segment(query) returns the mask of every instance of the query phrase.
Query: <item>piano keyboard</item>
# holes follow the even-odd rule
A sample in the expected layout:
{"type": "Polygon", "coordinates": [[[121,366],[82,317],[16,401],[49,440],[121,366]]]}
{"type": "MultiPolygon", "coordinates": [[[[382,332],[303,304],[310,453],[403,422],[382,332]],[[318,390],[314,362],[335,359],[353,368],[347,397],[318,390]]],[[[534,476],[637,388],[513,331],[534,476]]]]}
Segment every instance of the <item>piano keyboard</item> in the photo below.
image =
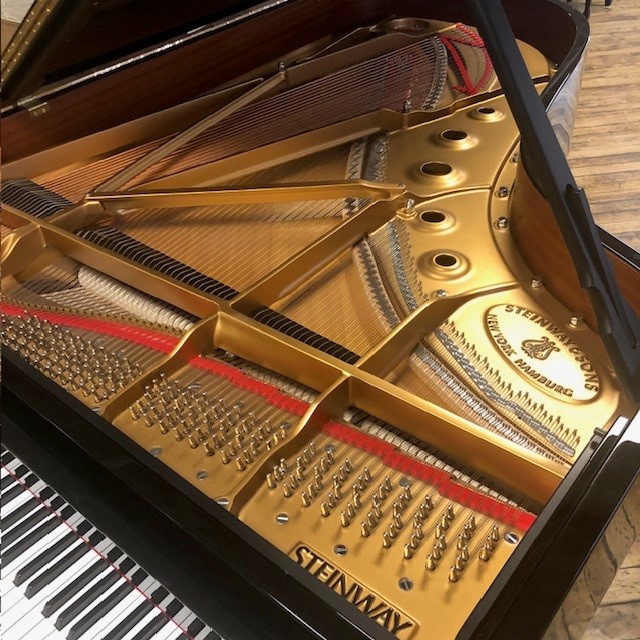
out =
{"type": "Polygon", "coordinates": [[[0,621],[3,640],[40,640],[46,639],[89,640],[221,640],[220,636],[202,621],[105,535],[98,530],[50,487],[41,480],[10,452],[3,448],[1,462],[1,488],[2,572],[0,584],[2,607],[0,621]]]}

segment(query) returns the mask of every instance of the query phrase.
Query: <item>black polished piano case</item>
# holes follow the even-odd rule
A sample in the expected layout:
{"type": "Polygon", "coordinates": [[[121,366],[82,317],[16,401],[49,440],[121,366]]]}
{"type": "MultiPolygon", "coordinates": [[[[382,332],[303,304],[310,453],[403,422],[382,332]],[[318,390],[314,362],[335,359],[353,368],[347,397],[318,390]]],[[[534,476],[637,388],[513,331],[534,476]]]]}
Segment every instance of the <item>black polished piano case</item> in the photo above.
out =
{"type": "MultiPolygon", "coordinates": [[[[6,446],[228,640],[318,638],[347,640],[361,638],[392,639],[391,635],[157,460],[153,459],[107,422],[3,347],[2,372],[2,440],[6,446]]],[[[314,36],[347,30],[347,25],[400,11],[393,3],[274,0],[263,3],[184,1],[180,5],[162,0],[129,2],[53,3],[52,15],[43,28],[17,34],[19,38],[32,38],[28,53],[7,76],[3,91],[3,150],[6,163],[189,99],[297,46],[314,36]],[[183,67],[192,70],[188,77],[179,72],[183,67]]],[[[458,639],[576,638],[594,611],[640,527],[640,416],[619,419],[607,434],[599,429],[458,635],[458,639]]],[[[549,2],[554,20],[536,21],[517,0],[503,2],[518,37],[539,47],[550,57],[564,60],[547,93],[560,86],[586,46],[588,27],[582,17],[561,3],[549,2]],[[575,33],[570,50],[562,51],[561,32],[568,27],[575,33]]],[[[403,13],[472,23],[463,2],[404,2],[403,13]]],[[[639,269],[638,254],[607,240],[622,259],[639,269]]]]}

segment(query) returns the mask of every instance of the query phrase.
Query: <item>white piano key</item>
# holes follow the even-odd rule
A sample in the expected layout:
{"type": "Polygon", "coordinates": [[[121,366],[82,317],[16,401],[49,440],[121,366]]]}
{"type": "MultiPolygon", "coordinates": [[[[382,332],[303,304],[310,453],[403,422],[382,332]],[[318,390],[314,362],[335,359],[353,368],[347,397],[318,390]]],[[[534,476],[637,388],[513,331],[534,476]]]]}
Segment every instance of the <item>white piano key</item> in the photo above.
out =
{"type": "Polygon", "coordinates": [[[24,584],[17,588],[13,583],[12,579],[16,571],[22,566],[33,559],[37,555],[68,533],[69,529],[61,522],[60,526],[45,536],[25,553],[6,565],[2,581],[2,599],[3,627],[6,623],[6,617],[15,602],[24,597],[24,584]]]}
{"type": "MultiPolygon", "coordinates": [[[[102,593],[96,594],[95,600],[85,597],[95,592],[95,588],[106,576],[113,575],[116,570],[105,562],[102,570],[47,618],[42,615],[43,607],[78,577],[114,549],[115,543],[105,538],[96,545],[95,550],[87,545],[87,552],[79,556],[75,562],[46,584],[31,598],[26,598],[25,591],[31,582],[52,569],[70,553],[86,544],[83,540],[79,539],[60,550],[59,558],[51,558],[19,586],[12,584],[17,572],[39,557],[86,520],[76,511],[68,519],[67,523],[59,521],[57,526],[13,560],[1,568],[0,591],[2,595],[2,640],[65,640],[70,630],[103,601],[109,607],[112,595],[120,592],[126,580],[121,576],[102,593]],[[55,629],[54,625],[59,615],[76,602],[83,602],[85,609],[77,611],[62,630],[55,629]]],[[[83,633],[81,640],[99,640],[143,603],[149,602],[152,609],[125,635],[126,639],[132,639],[177,599],[170,592],[159,604],[151,603],[150,597],[161,585],[151,576],[146,576],[137,587],[134,586],[97,621],[83,633]]],[[[44,502],[47,506],[60,497],[37,478],[28,491],[25,487],[19,494],[14,488],[21,485],[16,479],[13,483],[6,482],[3,494],[12,489],[11,500],[2,504],[2,518],[11,513],[36,495],[46,490],[44,502]]],[[[157,640],[171,640],[182,634],[197,616],[183,605],[173,620],[168,618],[166,623],[153,637],[157,640]]],[[[54,519],[69,505],[64,501],[49,515],[21,534],[16,543],[23,542],[45,522],[54,519]]],[[[9,461],[3,469],[3,478],[23,464],[16,458],[9,461]]],[[[135,564],[125,575],[131,576],[141,569],[135,564]]],[[[34,509],[13,524],[18,524],[38,510],[34,509]]],[[[96,530],[92,527],[82,537],[87,540],[96,530]]],[[[205,637],[211,630],[206,626],[198,635],[205,637]]],[[[19,475],[26,478],[30,471],[22,468],[19,475]]],[[[122,554],[116,563],[119,567],[127,557],[122,554]]],[[[46,509],[41,502],[36,508],[46,509]]]]}
{"type": "Polygon", "coordinates": [[[179,631],[183,631],[187,628],[183,626],[184,622],[191,612],[185,605],[162,629],[159,633],[154,636],[154,640],[169,640],[179,631]]]}
{"type": "Polygon", "coordinates": [[[192,612],[191,611],[185,620],[184,620],[182,625],[185,631],[186,631],[189,626],[197,617],[195,613],[192,612]]]}
{"type": "MultiPolygon", "coordinates": [[[[4,632],[14,634],[16,638],[32,638],[36,639],[48,637],[53,632],[58,633],[54,626],[54,619],[46,619],[42,617],[41,612],[43,605],[52,595],[75,577],[89,565],[95,559],[95,554],[87,553],[53,581],[45,587],[33,598],[29,599],[25,598],[19,602],[24,606],[23,616],[13,626],[9,627],[3,618],[2,624],[4,632]]],[[[29,581],[15,589],[25,589],[29,581]]]]}
{"type": "Polygon", "coordinates": [[[1,469],[0,477],[3,478],[8,475],[12,475],[12,473],[23,463],[17,458],[15,458],[6,464],[3,463],[0,469],[1,469]]]}
{"type": "Polygon", "coordinates": [[[193,640],[205,640],[209,634],[213,631],[211,627],[207,626],[203,629],[197,634],[196,635],[193,640]]]}
{"type": "Polygon", "coordinates": [[[24,489],[20,495],[10,502],[3,502],[0,511],[0,517],[4,519],[19,507],[31,499],[36,499],[33,493],[37,493],[36,494],[47,486],[44,482],[39,481],[31,487],[32,494],[28,489],[24,489]]]}
{"type": "Polygon", "coordinates": [[[134,640],[143,629],[162,612],[166,611],[166,607],[176,598],[173,594],[169,593],[160,603],[156,604],[148,614],[126,635],[123,640],[134,640]]]}
{"type": "MultiPolygon", "coordinates": [[[[147,576],[138,587],[132,586],[132,591],[105,616],[84,635],[83,640],[94,640],[104,636],[135,608],[148,599],[145,594],[149,593],[150,590],[154,590],[159,584],[153,577],[147,576]]],[[[120,581],[119,586],[123,585],[125,581],[120,581]]]]}

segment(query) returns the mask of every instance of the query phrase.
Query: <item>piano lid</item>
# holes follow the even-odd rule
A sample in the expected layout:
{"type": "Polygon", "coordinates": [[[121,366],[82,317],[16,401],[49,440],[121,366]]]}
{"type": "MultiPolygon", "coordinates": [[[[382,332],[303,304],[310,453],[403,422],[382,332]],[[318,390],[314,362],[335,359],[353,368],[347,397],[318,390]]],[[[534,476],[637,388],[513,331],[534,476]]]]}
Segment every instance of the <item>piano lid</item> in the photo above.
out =
{"type": "Polygon", "coordinates": [[[80,3],[67,0],[35,0],[2,55],[2,95],[3,105],[25,104],[54,92],[67,89],[90,77],[113,72],[132,62],[161,53],[216,30],[225,28],[288,2],[290,0],[270,0],[261,3],[238,0],[218,0],[214,2],[203,2],[199,0],[182,0],[179,12],[175,10],[175,3],[170,0],[96,0],[80,3]]]}

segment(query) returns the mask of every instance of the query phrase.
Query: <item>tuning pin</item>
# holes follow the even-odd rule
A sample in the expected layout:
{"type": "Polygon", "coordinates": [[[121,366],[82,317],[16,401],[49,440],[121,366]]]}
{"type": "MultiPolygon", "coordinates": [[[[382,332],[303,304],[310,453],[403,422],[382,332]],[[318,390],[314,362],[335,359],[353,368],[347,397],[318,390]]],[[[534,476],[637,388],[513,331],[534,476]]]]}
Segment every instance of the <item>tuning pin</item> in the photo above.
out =
{"type": "Polygon", "coordinates": [[[292,490],[287,481],[283,481],[283,493],[286,498],[289,498],[292,494],[292,490]]]}
{"type": "Polygon", "coordinates": [[[246,465],[244,461],[240,458],[238,458],[240,457],[236,458],[236,464],[238,471],[243,471],[246,469],[246,465]]]}
{"type": "Polygon", "coordinates": [[[410,537],[409,546],[414,550],[418,548],[420,538],[414,533],[412,533],[410,537]]]}
{"type": "Polygon", "coordinates": [[[269,489],[275,489],[277,485],[276,481],[273,474],[271,473],[267,473],[266,478],[266,482],[269,489]]]}
{"type": "Polygon", "coordinates": [[[373,530],[375,527],[377,523],[376,519],[373,513],[369,512],[368,511],[367,518],[367,523],[368,523],[371,530],[373,530]]]}
{"type": "Polygon", "coordinates": [[[414,529],[413,536],[414,534],[418,540],[422,539],[424,535],[421,525],[414,522],[414,529]]]}
{"type": "Polygon", "coordinates": [[[331,511],[326,502],[322,502],[320,508],[322,517],[327,517],[330,515],[331,511]]]}
{"type": "Polygon", "coordinates": [[[493,525],[490,535],[490,537],[493,542],[497,542],[500,540],[500,536],[499,529],[497,525],[493,525]]]}
{"type": "Polygon", "coordinates": [[[462,556],[458,555],[455,561],[455,565],[454,565],[457,570],[461,572],[464,569],[465,565],[465,561],[460,557],[462,556]]]}
{"type": "Polygon", "coordinates": [[[391,538],[388,532],[383,532],[382,537],[382,544],[384,548],[388,548],[391,547],[391,538]]]}
{"type": "Polygon", "coordinates": [[[360,509],[362,505],[360,494],[355,493],[353,496],[353,504],[356,509],[360,509]]]}
{"type": "Polygon", "coordinates": [[[309,497],[305,491],[302,491],[301,495],[301,499],[303,507],[309,507],[311,503],[311,501],[309,497]]]}
{"type": "Polygon", "coordinates": [[[467,524],[468,527],[470,531],[475,531],[476,527],[476,521],[474,515],[470,516],[466,524],[467,524]]]}
{"type": "Polygon", "coordinates": [[[469,559],[469,554],[468,549],[466,546],[461,549],[460,550],[459,557],[466,563],[469,559]]]}
{"type": "Polygon", "coordinates": [[[316,494],[316,491],[314,485],[310,483],[307,487],[307,493],[311,499],[315,498],[316,494]]]}
{"type": "Polygon", "coordinates": [[[342,510],[340,517],[341,526],[345,528],[349,526],[350,522],[350,520],[346,512],[342,510]]]}
{"type": "Polygon", "coordinates": [[[399,530],[403,528],[403,523],[400,515],[398,514],[394,516],[393,521],[395,527],[399,530]]]}
{"type": "Polygon", "coordinates": [[[405,559],[411,559],[413,556],[413,549],[409,544],[405,544],[403,548],[403,555],[405,559]]]}
{"type": "Polygon", "coordinates": [[[327,496],[327,502],[330,508],[334,508],[336,503],[334,495],[330,492],[327,496]]]}
{"type": "Polygon", "coordinates": [[[368,467],[364,467],[363,471],[363,475],[362,473],[364,479],[367,483],[371,482],[372,478],[371,472],[370,471],[368,467]]]}
{"type": "Polygon", "coordinates": [[[426,558],[425,567],[428,571],[433,571],[437,568],[437,563],[434,559],[430,553],[426,558]]]}
{"type": "Polygon", "coordinates": [[[390,539],[394,539],[397,537],[398,533],[397,529],[393,522],[389,524],[389,526],[388,535],[390,539]]]}
{"type": "Polygon", "coordinates": [[[385,477],[383,484],[384,487],[386,492],[390,492],[392,489],[392,483],[389,477],[387,477],[389,476],[385,477]]]}
{"type": "Polygon", "coordinates": [[[225,449],[221,449],[221,451],[220,451],[222,463],[226,465],[227,464],[230,462],[230,459],[225,449]]]}
{"type": "Polygon", "coordinates": [[[449,528],[450,524],[449,518],[445,515],[447,514],[443,515],[441,519],[440,524],[441,529],[446,530],[449,528]]]}
{"type": "Polygon", "coordinates": [[[351,461],[349,458],[346,458],[344,464],[344,468],[347,474],[350,473],[351,473],[352,469],[353,469],[351,461]]]}
{"type": "Polygon", "coordinates": [[[442,555],[442,551],[439,546],[435,545],[434,546],[431,555],[433,559],[437,561],[441,559],[442,555]]]}
{"type": "Polygon", "coordinates": [[[361,523],[361,536],[364,537],[368,537],[370,534],[370,529],[369,524],[365,521],[361,523]]]}
{"type": "Polygon", "coordinates": [[[444,536],[443,536],[439,538],[435,544],[435,546],[439,548],[442,552],[443,551],[447,548],[447,542],[444,536]]]}
{"type": "Polygon", "coordinates": [[[445,536],[444,531],[441,525],[442,524],[437,524],[435,528],[435,539],[439,539],[445,536]]]}
{"type": "Polygon", "coordinates": [[[351,502],[350,501],[347,505],[346,510],[347,514],[351,520],[356,514],[356,512],[351,502]]]}
{"type": "Polygon", "coordinates": [[[453,565],[450,569],[449,576],[449,581],[452,582],[457,582],[459,578],[459,570],[454,566],[453,565]]]}
{"type": "Polygon", "coordinates": [[[491,552],[487,544],[484,544],[481,549],[479,555],[479,559],[484,562],[486,562],[490,559],[491,555],[491,552]]]}

